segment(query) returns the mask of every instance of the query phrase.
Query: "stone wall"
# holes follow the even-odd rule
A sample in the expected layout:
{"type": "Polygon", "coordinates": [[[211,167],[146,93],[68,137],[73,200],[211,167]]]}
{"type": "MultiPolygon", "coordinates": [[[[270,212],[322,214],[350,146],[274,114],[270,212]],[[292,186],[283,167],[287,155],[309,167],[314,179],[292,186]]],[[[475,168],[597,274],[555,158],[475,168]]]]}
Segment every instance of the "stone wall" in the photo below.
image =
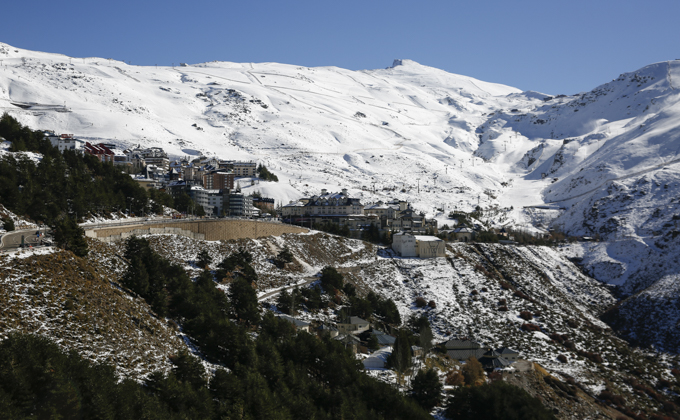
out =
{"type": "Polygon", "coordinates": [[[133,235],[160,234],[175,234],[208,241],[227,240],[246,238],[257,238],[271,236],[278,236],[285,233],[307,233],[308,229],[285,224],[250,220],[221,220],[187,221],[178,220],[159,223],[154,222],[149,224],[139,223],[123,226],[99,227],[86,230],[86,236],[99,239],[104,242],[111,242],[123,239],[133,235]]]}

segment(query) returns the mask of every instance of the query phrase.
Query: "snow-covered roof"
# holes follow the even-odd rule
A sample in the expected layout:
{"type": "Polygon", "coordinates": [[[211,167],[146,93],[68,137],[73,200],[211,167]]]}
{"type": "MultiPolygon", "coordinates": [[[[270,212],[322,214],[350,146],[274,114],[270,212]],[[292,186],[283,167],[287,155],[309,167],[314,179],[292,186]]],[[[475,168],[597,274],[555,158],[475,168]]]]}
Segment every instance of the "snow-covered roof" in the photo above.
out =
{"type": "Polygon", "coordinates": [[[422,235],[415,235],[415,239],[418,241],[425,242],[443,242],[443,240],[434,236],[422,235]]]}
{"type": "Polygon", "coordinates": [[[392,345],[396,342],[396,338],[385,333],[380,331],[375,330],[374,329],[373,334],[376,338],[378,343],[381,345],[392,345]]]}
{"type": "Polygon", "coordinates": [[[341,324],[355,324],[353,325],[360,324],[369,324],[369,322],[359,317],[355,316],[352,316],[348,319],[344,320],[349,322],[341,322],[341,324]]]}

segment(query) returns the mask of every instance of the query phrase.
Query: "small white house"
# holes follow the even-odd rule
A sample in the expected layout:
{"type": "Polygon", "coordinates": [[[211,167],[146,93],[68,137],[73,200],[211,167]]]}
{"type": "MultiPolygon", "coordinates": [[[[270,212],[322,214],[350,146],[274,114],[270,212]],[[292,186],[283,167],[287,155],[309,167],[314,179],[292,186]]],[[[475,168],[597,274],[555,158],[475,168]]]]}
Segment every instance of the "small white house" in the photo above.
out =
{"type": "Polygon", "coordinates": [[[400,256],[405,257],[417,257],[416,248],[416,238],[412,235],[404,232],[400,232],[393,235],[392,249],[397,252],[400,256]]]}
{"type": "Polygon", "coordinates": [[[57,147],[60,152],[67,150],[72,150],[82,154],[85,145],[84,141],[74,138],[73,134],[63,134],[59,136],[51,135],[46,138],[51,142],[52,146],[57,147]]]}

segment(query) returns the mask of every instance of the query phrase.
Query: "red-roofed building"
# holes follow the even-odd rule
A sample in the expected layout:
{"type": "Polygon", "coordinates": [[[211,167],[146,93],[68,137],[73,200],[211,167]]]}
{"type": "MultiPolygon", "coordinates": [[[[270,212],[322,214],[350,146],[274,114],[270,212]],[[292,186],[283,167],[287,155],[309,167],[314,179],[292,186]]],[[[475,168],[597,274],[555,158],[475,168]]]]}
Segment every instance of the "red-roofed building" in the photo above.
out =
{"type": "Polygon", "coordinates": [[[101,143],[93,146],[90,142],[86,142],[84,148],[85,153],[87,153],[96,157],[102,162],[113,162],[115,154],[108,147],[101,143]]]}

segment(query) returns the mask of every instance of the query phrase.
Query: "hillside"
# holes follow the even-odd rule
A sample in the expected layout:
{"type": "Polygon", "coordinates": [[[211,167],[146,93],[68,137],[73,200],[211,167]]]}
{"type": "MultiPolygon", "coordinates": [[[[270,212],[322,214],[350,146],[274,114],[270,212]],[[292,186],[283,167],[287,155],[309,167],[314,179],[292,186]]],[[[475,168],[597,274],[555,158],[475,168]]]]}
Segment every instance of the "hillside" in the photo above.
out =
{"type": "Polygon", "coordinates": [[[23,254],[17,257],[0,256],[0,299],[3,303],[2,314],[0,318],[0,337],[5,338],[12,332],[33,333],[49,337],[66,349],[74,349],[91,362],[108,362],[116,367],[117,373],[126,377],[139,380],[156,370],[167,371],[171,365],[168,356],[175,354],[185,347],[175,330],[163,320],[154,315],[144,301],[123,290],[115,282],[114,269],[98,265],[92,266],[92,261],[83,260],[66,251],[55,251],[44,255],[23,254]]]}
{"type": "MultiPolygon", "coordinates": [[[[432,325],[436,341],[465,336],[492,347],[509,346],[518,349],[522,357],[541,364],[557,382],[538,369],[534,372],[513,374],[508,380],[543,398],[560,418],[570,418],[574,412],[583,417],[610,412],[594,399],[605,389],[622,396],[628,409],[650,413],[661,405],[630,386],[631,378],[663,394],[678,388],[669,368],[678,365],[676,358],[632,349],[597,318],[615,301],[609,288],[583,274],[567,257],[569,249],[525,246],[518,247],[489,244],[451,244],[447,250],[447,257],[427,260],[396,257],[392,252],[361,241],[320,233],[312,233],[225,242],[206,242],[170,235],[149,235],[153,249],[169,260],[179,263],[194,277],[201,274],[194,261],[201,250],[206,250],[213,259],[212,269],[226,256],[243,247],[253,255],[252,265],[258,276],[257,295],[266,296],[282,287],[313,281],[323,267],[330,265],[338,268],[363,296],[370,291],[394,300],[404,322],[413,314],[426,316],[432,325]],[[271,261],[283,247],[288,247],[294,255],[294,264],[280,270],[271,261]],[[436,308],[418,308],[414,301],[421,296],[436,303],[436,308]],[[536,325],[536,331],[527,331],[526,324],[536,325]],[[558,355],[566,355],[566,363],[557,359],[558,355]]],[[[11,331],[34,332],[55,339],[60,346],[76,350],[91,361],[110,361],[124,377],[143,379],[153,370],[168,370],[171,365],[168,357],[179,353],[191,340],[166,321],[157,318],[143,300],[120,286],[120,279],[127,264],[121,260],[122,245],[99,243],[90,239],[90,253],[85,261],[65,251],[30,256],[4,257],[1,261],[3,301],[8,302],[0,320],[0,331],[4,337],[11,331]]],[[[301,319],[334,320],[333,310],[327,310],[300,313],[301,319]]],[[[271,295],[264,301],[274,303],[277,296],[271,295]]],[[[229,290],[227,284],[217,284],[223,291],[229,290]]]]}
{"type": "MultiPolygon", "coordinates": [[[[574,95],[549,95],[476,80],[470,77],[452,74],[407,60],[396,60],[386,69],[354,71],[331,67],[311,68],[273,63],[244,63],[214,62],[168,67],[143,67],[103,58],[77,58],[24,50],[0,43],[0,108],[34,129],[51,129],[94,141],[161,146],[174,156],[216,155],[226,159],[256,159],[277,173],[281,182],[246,186],[245,191],[258,190],[282,203],[326,189],[336,191],[346,187],[364,202],[402,198],[443,224],[450,210],[494,209],[485,220],[492,226],[506,225],[537,232],[552,226],[571,235],[598,236],[602,243],[574,248],[571,257],[581,258],[589,274],[599,280],[620,286],[623,296],[631,296],[657,284],[659,289],[679,271],[673,255],[677,255],[678,180],[680,60],[656,63],[622,75],[590,91],[574,95]]],[[[640,323],[650,315],[645,311],[624,312],[631,323],[640,323]]],[[[656,346],[678,352],[677,346],[657,336],[656,346]]],[[[675,328],[664,316],[655,327],[664,330],[675,328]]]]}
{"type": "MultiPolygon", "coordinates": [[[[583,396],[572,401],[565,397],[550,381],[543,378],[537,382],[528,375],[525,386],[533,395],[551,396],[551,405],[561,411],[560,418],[568,418],[571,409],[592,415],[597,406],[591,399],[607,389],[625,398],[627,408],[649,412],[660,406],[643,394],[637,394],[629,384],[631,377],[661,391],[661,380],[676,382],[669,370],[678,361],[667,354],[660,358],[654,354],[632,349],[598,318],[615,300],[608,288],[586,276],[564,256],[567,250],[542,247],[519,247],[496,245],[451,245],[447,251],[447,258],[426,260],[395,257],[391,252],[363,242],[321,233],[228,242],[208,242],[168,235],[148,236],[153,248],[168,259],[185,262],[185,268],[197,275],[201,272],[192,264],[199,252],[205,249],[213,258],[212,269],[225,256],[244,246],[253,256],[252,265],[260,279],[257,285],[258,295],[264,296],[281,287],[303,283],[314,278],[325,265],[335,266],[363,295],[371,290],[394,300],[404,322],[413,314],[426,316],[432,324],[436,342],[453,337],[468,337],[491,347],[508,346],[520,350],[522,358],[537,362],[561,382],[575,381],[583,396]],[[296,263],[285,269],[276,268],[271,261],[285,245],[292,251],[296,263]],[[436,309],[417,308],[414,300],[419,296],[436,301],[436,309]],[[524,324],[534,324],[540,328],[533,332],[523,329],[524,324]],[[530,320],[521,319],[520,312],[530,312],[530,320]],[[566,362],[558,361],[557,355],[567,356],[566,362]]],[[[106,265],[115,259],[115,246],[103,245],[97,252],[96,260],[106,265]]],[[[309,320],[332,320],[336,317],[330,309],[316,312],[302,312],[299,317],[309,320]]],[[[274,294],[264,301],[273,303],[277,300],[274,294]]]]}

